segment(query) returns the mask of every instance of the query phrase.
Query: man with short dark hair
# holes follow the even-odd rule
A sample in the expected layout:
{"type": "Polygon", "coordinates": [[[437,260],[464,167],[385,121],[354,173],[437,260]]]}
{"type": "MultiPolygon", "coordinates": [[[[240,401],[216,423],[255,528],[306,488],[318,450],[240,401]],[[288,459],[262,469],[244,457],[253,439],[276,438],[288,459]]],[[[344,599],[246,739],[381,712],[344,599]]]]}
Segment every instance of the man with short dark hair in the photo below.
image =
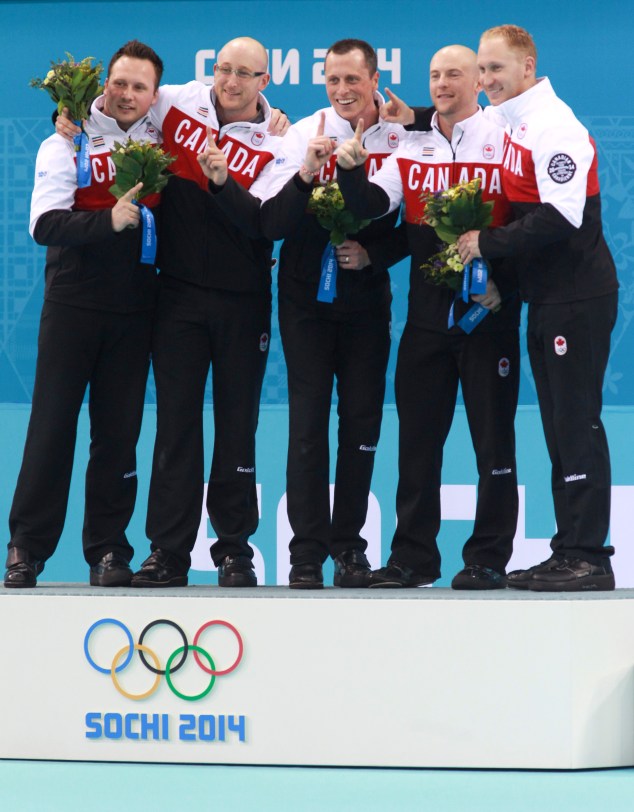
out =
{"type": "MultiPolygon", "coordinates": [[[[92,174],[90,186],[78,189],[74,146],[57,133],[44,141],[38,152],[29,231],[38,243],[47,246],[45,296],[40,325],[37,365],[31,414],[22,464],[9,518],[11,535],[4,585],[9,588],[33,588],[45,564],[56,548],[64,526],[73,462],[78,414],[88,386],[91,434],[90,457],[86,473],[85,515],[82,539],[92,586],[128,586],[132,575],[129,565],[133,552],[125,533],[134,508],[137,486],[135,449],[141,425],[149,361],[152,316],[155,298],[155,266],[141,263],[141,233],[138,208],[132,202],[139,184],[117,201],[109,191],[114,179],[109,160],[114,141],[123,142],[129,137],[137,141],[157,143],[159,135],[147,116],[154,101],[164,65],[152,49],[134,40],[119,49],[110,62],[103,95],[93,102],[86,126],[92,174]]],[[[159,202],[156,197],[144,201],[149,207],[159,202]]]]}
{"type": "Polygon", "coordinates": [[[614,548],[604,546],[609,528],[611,481],[609,450],[601,417],[603,380],[610,349],[610,338],[617,314],[618,284],[614,263],[602,231],[596,148],[592,139],[568,106],[556,96],[548,78],[536,78],[536,50],[531,34],[516,25],[503,25],[483,32],[478,53],[479,77],[495,114],[502,116],[507,127],[502,186],[513,208],[514,221],[505,227],[469,232],[458,240],[462,260],[517,256],[521,295],[529,303],[527,343],[552,470],[552,486],[557,530],[551,542],[552,556],[540,565],[508,574],[508,586],[539,591],[613,590],[615,585],[610,559],[614,548]]]}

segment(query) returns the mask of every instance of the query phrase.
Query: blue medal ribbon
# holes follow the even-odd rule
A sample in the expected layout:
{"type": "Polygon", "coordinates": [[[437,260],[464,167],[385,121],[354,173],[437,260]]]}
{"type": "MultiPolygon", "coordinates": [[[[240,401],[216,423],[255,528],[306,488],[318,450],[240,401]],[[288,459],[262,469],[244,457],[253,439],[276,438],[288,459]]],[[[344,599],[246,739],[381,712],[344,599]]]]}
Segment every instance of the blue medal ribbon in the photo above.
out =
{"type": "Polygon", "coordinates": [[[337,271],[338,267],[335,252],[335,248],[331,242],[328,242],[321,259],[321,272],[317,296],[317,300],[321,302],[332,303],[336,295],[336,289],[337,271]]]}
{"type": "Polygon", "coordinates": [[[486,291],[488,276],[486,262],[481,258],[479,257],[472,260],[470,264],[471,267],[469,291],[470,294],[484,294],[486,291]]]}
{"type": "Polygon", "coordinates": [[[471,276],[471,263],[464,266],[462,284],[462,299],[465,303],[469,301],[469,297],[471,276]]]}
{"type": "MultiPolygon", "coordinates": [[[[87,135],[82,128],[82,132],[74,137],[73,140],[77,154],[76,158],[77,166],[77,185],[79,189],[90,187],[92,178],[91,163],[89,153],[89,141],[87,135]]],[[[81,122],[75,121],[76,126],[81,126],[81,122]]]]}
{"type": "Polygon", "coordinates": [[[156,260],[157,242],[156,228],[154,215],[149,208],[137,201],[132,201],[139,207],[142,223],[142,246],[140,263],[154,265],[156,260]]]}
{"type": "MultiPolygon", "coordinates": [[[[476,258],[466,265],[463,272],[462,289],[462,300],[467,303],[471,294],[481,295],[486,292],[488,277],[488,271],[486,263],[482,258],[476,258]]],[[[461,318],[456,325],[468,334],[487,316],[490,311],[479,304],[474,303],[461,318]]],[[[454,306],[461,294],[457,293],[451,305],[448,317],[448,330],[455,326],[454,306]]]]}
{"type": "Polygon", "coordinates": [[[465,333],[470,334],[477,325],[491,312],[486,308],[479,304],[474,304],[462,317],[458,322],[457,326],[461,328],[465,333]]]}

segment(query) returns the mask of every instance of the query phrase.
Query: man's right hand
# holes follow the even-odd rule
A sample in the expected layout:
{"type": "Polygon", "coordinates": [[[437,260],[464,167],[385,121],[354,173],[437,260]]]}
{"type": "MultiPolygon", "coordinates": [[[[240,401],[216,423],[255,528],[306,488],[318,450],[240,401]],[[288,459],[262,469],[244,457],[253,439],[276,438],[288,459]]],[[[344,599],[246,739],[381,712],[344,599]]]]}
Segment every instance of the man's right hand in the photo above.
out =
{"type": "Polygon", "coordinates": [[[204,153],[198,156],[197,159],[205,176],[217,186],[223,186],[226,182],[228,174],[228,169],[227,158],[225,154],[217,145],[214,140],[212,129],[207,126],[207,148],[204,153]]]}
{"type": "Polygon", "coordinates": [[[69,116],[68,108],[64,107],[61,115],[57,116],[55,127],[56,133],[67,139],[72,141],[74,137],[81,133],[81,128],[76,125],[69,116]]]}
{"type": "Polygon", "coordinates": [[[387,86],[384,91],[390,100],[382,105],[379,112],[382,119],[389,123],[396,123],[405,126],[413,124],[415,120],[414,110],[410,107],[390,90],[387,86]]]}
{"type": "Polygon", "coordinates": [[[337,149],[337,163],[340,168],[348,170],[363,165],[366,161],[369,155],[368,151],[363,147],[362,140],[364,129],[364,123],[363,119],[359,119],[355,132],[354,137],[343,142],[337,149]]]}
{"type": "Polygon", "coordinates": [[[112,224],[114,232],[120,232],[127,228],[134,228],[138,227],[140,220],[140,212],[139,207],[132,202],[135,196],[143,186],[142,182],[136,185],[122,196],[111,210],[112,224]]]}
{"type": "Polygon", "coordinates": [[[313,178],[328,161],[333,154],[336,144],[329,136],[324,135],[325,129],[325,113],[321,112],[316,135],[309,140],[303,164],[299,172],[300,178],[307,183],[311,183],[313,178]]]}

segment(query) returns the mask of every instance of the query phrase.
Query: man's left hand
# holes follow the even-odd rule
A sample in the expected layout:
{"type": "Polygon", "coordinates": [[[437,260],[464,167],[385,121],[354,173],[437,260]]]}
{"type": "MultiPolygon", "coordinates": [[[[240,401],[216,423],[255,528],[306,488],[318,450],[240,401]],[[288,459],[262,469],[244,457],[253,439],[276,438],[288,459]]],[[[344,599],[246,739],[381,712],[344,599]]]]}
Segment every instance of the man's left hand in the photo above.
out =
{"type": "Polygon", "coordinates": [[[486,293],[482,294],[475,294],[471,295],[471,299],[485,308],[489,310],[495,310],[499,308],[501,304],[501,297],[495,282],[489,278],[487,281],[486,293]]]}
{"type": "Polygon", "coordinates": [[[271,135],[282,136],[286,133],[290,126],[290,121],[284,112],[276,108],[272,108],[268,131],[271,135]]]}
{"type": "Polygon", "coordinates": [[[461,260],[465,265],[474,259],[481,256],[479,248],[479,231],[469,231],[459,236],[457,242],[458,250],[461,260]]]}
{"type": "Polygon", "coordinates": [[[363,246],[354,240],[345,240],[342,244],[336,247],[336,255],[339,266],[348,269],[359,270],[371,265],[370,260],[367,252],[363,246]]]}

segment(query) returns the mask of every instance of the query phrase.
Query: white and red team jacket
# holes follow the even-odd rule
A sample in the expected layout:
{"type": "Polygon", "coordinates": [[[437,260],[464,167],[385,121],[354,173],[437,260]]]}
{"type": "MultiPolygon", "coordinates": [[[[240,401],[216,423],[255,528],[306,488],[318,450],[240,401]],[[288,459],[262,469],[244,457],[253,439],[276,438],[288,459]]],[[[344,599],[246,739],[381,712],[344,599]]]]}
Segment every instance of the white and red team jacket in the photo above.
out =
{"type": "Polygon", "coordinates": [[[578,121],[569,107],[557,97],[548,79],[543,77],[533,87],[516,97],[488,110],[506,124],[503,171],[503,187],[513,209],[514,222],[501,229],[487,230],[480,235],[479,246],[484,257],[523,255],[518,266],[522,296],[526,301],[549,304],[587,299],[607,294],[618,289],[614,263],[603,235],[596,147],[586,128],[578,121]]]}
{"type": "MultiPolygon", "coordinates": [[[[126,229],[117,233],[112,230],[111,210],[117,201],[108,189],[115,183],[116,169],[110,156],[114,142],[125,143],[129,138],[141,142],[160,143],[160,134],[147,115],[135,123],[126,131],[121,129],[115,119],[102,113],[103,96],[94,101],[85,128],[89,141],[89,151],[92,174],[90,186],[78,190],[75,146],[67,139],[55,133],[41,144],[36,161],[35,182],[31,203],[29,232],[39,244],[48,246],[45,273],[45,299],[63,304],[116,312],[131,312],[153,308],[156,271],[154,266],[140,263],[142,229],[126,229]]],[[[152,195],[143,199],[143,204],[153,207],[159,202],[160,195],[152,195]]]]}
{"type": "Polygon", "coordinates": [[[259,115],[257,122],[238,122],[221,125],[217,115],[214,88],[197,81],[181,85],[161,85],[157,102],[151,109],[151,116],[156,126],[163,131],[164,150],[177,157],[170,169],[174,174],[163,195],[163,226],[158,262],[161,272],[200,286],[239,291],[270,291],[270,264],[272,247],[269,240],[248,238],[225,214],[212,195],[208,194],[208,181],[196,159],[207,147],[207,127],[211,127],[216,143],[227,154],[229,172],[232,178],[245,189],[250,189],[262,171],[274,159],[282,139],[267,132],[271,113],[268,103],[261,94],[258,100],[259,115]]]}
{"type": "MultiPolygon", "coordinates": [[[[321,271],[321,259],[330,235],[306,209],[313,186],[305,184],[296,176],[305,158],[308,141],[316,135],[322,112],[325,113],[325,135],[340,143],[354,135],[353,127],[330,106],[299,121],[288,130],[277,158],[251,188],[251,192],[263,200],[261,219],[263,231],[271,239],[284,239],[280,257],[279,289],[281,294],[299,303],[314,305],[321,271]]],[[[340,269],[337,280],[337,296],[333,303],[324,307],[332,309],[364,309],[390,296],[388,267],[407,255],[406,239],[394,229],[398,213],[372,223],[361,231],[347,236],[362,244],[368,252],[372,265],[359,271],[340,269]]],[[[369,154],[365,169],[369,177],[373,175],[408,135],[403,127],[380,120],[363,133],[363,143],[369,154]]],[[[314,185],[323,185],[336,178],[336,155],[333,155],[314,180],[314,185]]],[[[377,107],[384,101],[376,92],[377,107]]]]}
{"type": "MultiPolygon", "coordinates": [[[[395,153],[370,180],[369,187],[359,182],[354,170],[340,173],[340,181],[346,202],[351,208],[364,216],[376,217],[397,210],[404,203],[404,216],[411,255],[409,303],[408,319],[421,328],[447,331],[448,314],[455,297],[453,290],[426,282],[420,266],[443,246],[431,227],[423,223],[425,195],[448,188],[458,183],[480,178],[483,200],[494,201],[493,222],[499,226],[509,221],[510,208],[502,190],[503,130],[487,120],[480,108],[474,115],[454,126],[450,142],[440,130],[436,113],[432,119],[432,130],[425,132],[411,132],[395,153]]],[[[487,318],[477,327],[479,331],[513,329],[519,322],[519,301],[511,295],[517,286],[514,273],[506,262],[504,267],[493,267],[492,276],[503,298],[510,297],[495,318],[487,318]]],[[[456,322],[471,305],[459,301],[454,306],[456,322]]]]}

